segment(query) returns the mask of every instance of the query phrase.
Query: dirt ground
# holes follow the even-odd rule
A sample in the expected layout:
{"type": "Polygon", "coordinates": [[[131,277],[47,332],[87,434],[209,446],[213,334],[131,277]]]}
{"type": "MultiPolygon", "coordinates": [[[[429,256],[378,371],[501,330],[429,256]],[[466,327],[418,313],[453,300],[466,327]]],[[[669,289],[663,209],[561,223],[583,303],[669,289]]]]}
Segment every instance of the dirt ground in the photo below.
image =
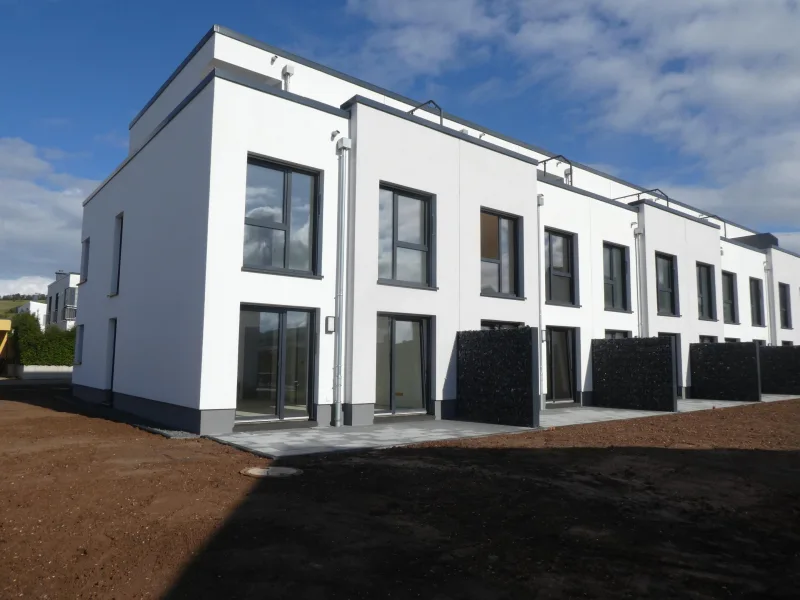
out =
{"type": "Polygon", "coordinates": [[[796,598],[800,583],[800,401],[784,402],[370,452],[295,459],[281,463],[303,468],[303,475],[285,479],[252,480],[237,474],[242,467],[267,464],[266,460],[205,440],[168,440],[124,424],[92,417],[93,412],[52,398],[58,393],[37,387],[18,392],[0,386],[0,598],[416,598],[440,600],[522,598],[796,598]]]}

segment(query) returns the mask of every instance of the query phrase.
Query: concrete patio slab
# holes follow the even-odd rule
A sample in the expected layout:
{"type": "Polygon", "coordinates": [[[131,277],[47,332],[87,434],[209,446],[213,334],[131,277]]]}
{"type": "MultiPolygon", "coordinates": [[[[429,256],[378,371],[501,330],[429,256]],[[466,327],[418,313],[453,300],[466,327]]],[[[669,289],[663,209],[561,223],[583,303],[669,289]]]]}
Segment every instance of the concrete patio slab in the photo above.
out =
{"type": "Polygon", "coordinates": [[[506,433],[532,431],[526,428],[455,421],[416,421],[399,421],[383,424],[334,428],[289,429],[270,431],[239,432],[208,437],[217,441],[237,447],[257,454],[274,458],[333,452],[383,448],[426,442],[485,436],[506,433]]]}

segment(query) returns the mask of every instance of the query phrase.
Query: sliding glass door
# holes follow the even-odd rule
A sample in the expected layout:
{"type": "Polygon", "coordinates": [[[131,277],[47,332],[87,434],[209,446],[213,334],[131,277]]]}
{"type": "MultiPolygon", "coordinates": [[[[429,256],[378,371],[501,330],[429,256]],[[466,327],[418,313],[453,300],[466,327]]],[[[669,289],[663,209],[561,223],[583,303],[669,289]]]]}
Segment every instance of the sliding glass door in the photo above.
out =
{"type": "Polygon", "coordinates": [[[377,359],[375,411],[393,413],[414,410],[425,410],[427,406],[427,387],[429,378],[428,357],[428,335],[429,323],[426,318],[384,315],[379,315],[377,322],[377,359]]]}
{"type": "Polygon", "coordinates": [[[313,315],[310,311],[253,307],[246,307],[241,309],[240,326],[238,387],[236,420],[252,420],[298,418],[308,418],[310,414],[313,352],[313,315]]]}
{"type": "Polygon", "coordinates": [[[575,366],[575,330],[571,328],[564,328],[548,327],[547,332],[547,383],[548,387],[546,399],[554,401],[577,401],[575,390],[576,381],[575,366]]]}

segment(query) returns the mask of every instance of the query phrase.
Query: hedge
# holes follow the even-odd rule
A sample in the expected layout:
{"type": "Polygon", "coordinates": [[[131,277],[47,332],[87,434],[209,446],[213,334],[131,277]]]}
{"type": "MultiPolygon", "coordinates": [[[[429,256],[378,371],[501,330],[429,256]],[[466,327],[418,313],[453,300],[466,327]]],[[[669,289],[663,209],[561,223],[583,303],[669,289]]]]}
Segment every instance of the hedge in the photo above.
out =
{"type": "Polygon", "coordinates": [[[59,366],[73,366],[76,330],[63,330],[54,326],[48,328],[42,333],[37,317],[28,313],[21,313],[14,316],[12,320],[12,343],[14,344],[19,364],[24,365],[59,366]]]}

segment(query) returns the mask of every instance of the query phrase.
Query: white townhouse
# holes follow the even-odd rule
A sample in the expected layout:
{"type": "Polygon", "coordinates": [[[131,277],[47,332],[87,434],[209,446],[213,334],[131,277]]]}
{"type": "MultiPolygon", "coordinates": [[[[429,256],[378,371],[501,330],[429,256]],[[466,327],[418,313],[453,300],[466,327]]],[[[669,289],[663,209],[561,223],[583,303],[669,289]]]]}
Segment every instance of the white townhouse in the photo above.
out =
{"type": "Polygon", "coordinates": [[[44,323],[44,328],[52,326],[67,330],[72,329],[75,325],[77,311],[78,285],[80,281],[79,273],[60,271],[56,271],[56,279],[48,285],[44,323]]]}
{"type": "Polygon", "coordinates": [[[756,339],[771,344],[800,343],[800,333],[793,329],[792,307],[800,305],[800,257],[777,247],[777,239],[676,201],[660,190],[650,190],[443,112],[435,102],[420,103],[215,25],[130,124],[130,155],[85,201],[74,393],[174,427],[205,433],[227,432],[240,423],[300,420],[318,424],[366,425],[394,415],[427,413],[441,418],[453,414],[457,396],[454,346],[458,330],[528,325],[539,329],[542,347],[540,375],[543,405],[591,401],[590,341],[595,338],[670,335],[679,342],[681,387],[688,386],[688,345],[693,342],[756,339]]]}

